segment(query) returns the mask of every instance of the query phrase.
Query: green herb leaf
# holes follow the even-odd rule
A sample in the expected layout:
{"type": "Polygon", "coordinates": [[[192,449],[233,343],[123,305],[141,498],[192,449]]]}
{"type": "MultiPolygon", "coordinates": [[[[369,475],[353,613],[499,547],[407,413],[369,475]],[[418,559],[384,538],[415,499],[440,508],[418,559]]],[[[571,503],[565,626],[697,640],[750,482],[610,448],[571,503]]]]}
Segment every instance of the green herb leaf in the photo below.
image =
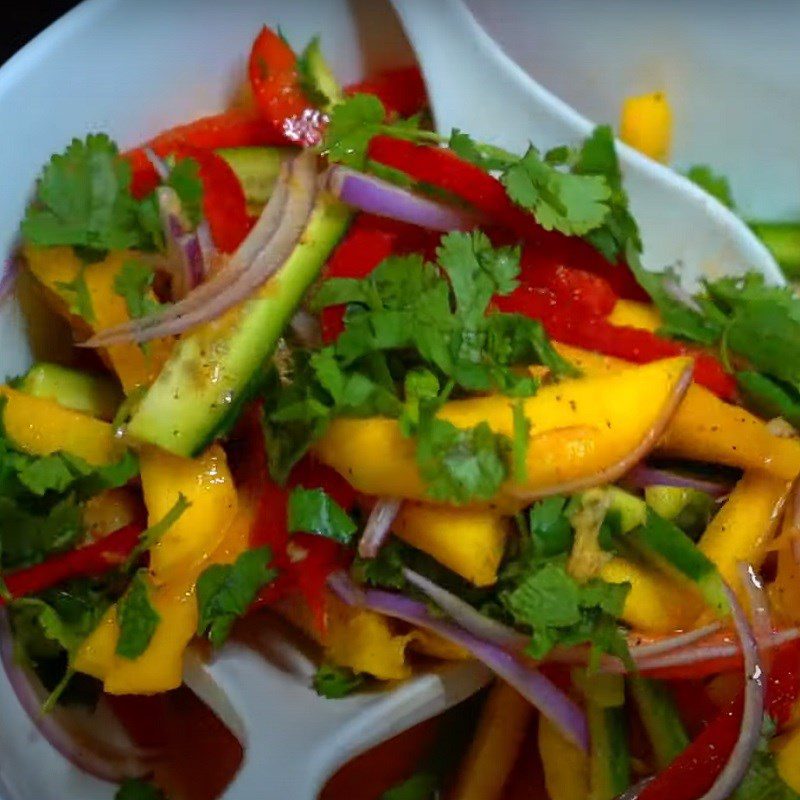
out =
{"type": "Polygon", "coordinates": [[[70,245],[96,252],[153,246],[152,238],[140,225],[138,214],[139,205],[130,193],[131,169],[129,163],[120,157],[115,143],[106,134],[90,134],[84,141],[74,139],[62,154],[53,155],[39,178],[34,203],[27,211],[22,224],[22,236],[30,243],[42,246],[70,245]]]}
{"type": "Polygon", "coordinates": [[[362,170],[366,162],[366,153],[370,140],[380,131],[385,115],[385,108],[376,96],[364,94],[355,94],[333,108],[323,142],[323,150],[331,162],[337,162],[362,170]]]}
{"type": "Polygon", "coordinates": [[[517,575],[511,586],[500,593],[500,601],[515,622],[531,631],[531,640],[527,652],[537,659],[543,658],[557,644],[569,646],[590,642],[597,650],[615,652],[619,647],[619,638],[616,632],[617,618],[621,613],[630,586],[626,584],[612,584],[595,578],[581,585],[567,573],[565,557],[555,559],[529,561],[527,568],[514,570],[517,575]]]}
{"type": "Polygon", "coordinates": [[[208,567],[197,581],[197,597],[199,613],[198,635],[207,635],[214,647],[219,647],[225,642],[236,619],[247,611],[261,589],[271,583],[277,576],[277,571],[268,566],[272,559],[271,548],[264,547],[243,552],[233,564],[216,564],[208,567]]]}
{"type": "Polygon", "coordinates": [[[775,723],[769,716],[765,716],[759,745],[751,760],[749,768],[742,782],[732,796],[732,800],[800,800],[800,796],[789,785],[784,782],[777,769],[774,753],[770,749],[770,741],[774,737],[776,729],[775,723]]]}
{"type": "Polygon", "coordinates": [[[161,308],[161,304],[153,297],[151,291],[154,279],[154,269],[141,261],[135,260],[129,260],[124,262],[120,270],[114,278],[113,284],[115,293],[124,299],[130,316],[134,319],[148,316],[153,314],[161,308]]]}
{"type": "Polygon", "coordinates": [[[472,428],[462,429],[445,420],[436,418],[430,411],[422,413],[416,431],[416,458],[420,473],[427,484],[427,494],[434,499],[461,505],[476,499],[488,500],[494,497],[509,474],[508,457],[512,447],[510,440],[504,435],[494,433],[485,421],[472,428]]]}
{"type": "Polygon", "coordinates": [[[709,194],[713,196],[729,209],[735,209],[735,203],[733,199],[730,184],[727,178],[714,172],[710,166],[706,165],[693,165],[686,173],[687,178],[702,188],[709,194]]]}
{"type": "Polygon", "coordinates": [[[736,373],[737,383],[749,406],[762,416],[766,418],[781,417],[790,423],[796,428],[800,429],[800,391],[792,387],[781,383],[761,373],[750,370],[744,370],[736,373]]]}
{"type": "Polygon", "coordinates": [[[147,649],[161,620],[160,616],[151,603],[146,575],[146,571],[140,571],[134,577],[126,593],[118,604],[117,615],[119,626],[119,636],[115,651],[117,655],[127,659],[134,660],[143,654],[147,649]]]}
{"type": "Polygon", "coordinates": [[[121,785],[115,795],[114,800],[167,800],[166,795],[159,789],[152,784],[138,779],[127,779],[121,785]]]}
{"type": "Polygon", "coordinates": [[[203,201],[204,193],[203,184],[200,175],[200,166],[195,158],[182,158],[172,166],[164,184],[174,190],[178,196],[182,214],[194,229],[203,217],[203,201]]]}
{"type": "Polygon", "coordinates": [[[535,556],[545,558],[569,553],[572,548],[574,538],[574,534],[568,515],[568,499],[562,496],[553,496],[539,501],[532,506],[529,513],[529,524],[535,556]]]}
{"type": "Polygon", "coordinates": [[[349,544],[358,527],[343,508],[321,488],[309,489],[297,486],[288,497],[288,531],[293,532],[315,533],[343,544],[349,544]]]}
{"type": "Polygon", "coordinates": [[[466,133],[456,128],[452,130],[448,145],[451,150],[461,158],[487,171],[493,171],[505,169],[518,160],[518,156],[500,148],[485,144],[476,142],[466,133]]]}
{"type": "Polygon", "coordinates": [[[611,191],[606,179],[599,175],[583,175],[560,171],[543,160],[536,148],[530,147],[524,156],[516,163],[506,169],[501,178],[509,196],[516,204],[533,213],[540,225],[547,230],[558,230],[567,235],[584,235],[600,227],[609,216],[611,191]]]}
{"type": "Polygon", "coordinates": [[[94,323],[96,320],[91,297],[85,278],[86,264],[81,264],[75,278],[71,281],[57,281],[54,285],[59,292],[67,294],[68,309],[71,314],[78,316],[90,323],[94,323]]]}
{"type": "Polygon", "coordinates": [[[406,581],[403,571],[405,563],[403,546],[396,539],[391,539],[381,549],[376,557],[367,559],[356,556],[351,569],[354,576],[359,583],[364,583],[383,588],[400,589],[405,587],[406,581]]]}
{"type": "Polygon", "coordinates": [[[337,699],[347,696],[364,684],[364,678],[348,668],[330,664],[322,664],[318,669],[313,680],[313,687],[318,695],[330,699],[337,699]]]}

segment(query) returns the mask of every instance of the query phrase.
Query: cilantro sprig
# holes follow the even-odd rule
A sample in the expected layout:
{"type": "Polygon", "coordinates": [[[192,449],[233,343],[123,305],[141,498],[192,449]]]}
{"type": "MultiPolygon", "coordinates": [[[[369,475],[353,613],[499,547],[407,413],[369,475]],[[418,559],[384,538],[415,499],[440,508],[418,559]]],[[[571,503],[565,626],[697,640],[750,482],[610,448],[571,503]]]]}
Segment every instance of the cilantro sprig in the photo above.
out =
{"type": "Polygon", "coordinates": [[[507,478],[511,441],[484,428],[462,431],[435,416],[436,406],[452,394],[495,390],[519,398],[536,392],[538,383],[522,366],[545,363],[557,376],[575,373],[551,346],[539,322],[523,316],[490,310],[491,297],[515,290],[519,270],[519,248],[492,246],[487,236],[479,231],[470,233],[449,233],[441,239],[435,264],[416,254],[387,258],[363,279],[335,278],[324,282],[311,302],[316,311],[332,305],[348,305],[344,331],[336,342],[313,352],[295,351],[287,381],[274,380],[266,392],[264,427],[274,476],[280,480],[336,416],[380,415],[399,418],[405,434],[415,437],[422,474],[430,476],[432,493],[466,503],[471,496],[487,497],[507,478]]]}

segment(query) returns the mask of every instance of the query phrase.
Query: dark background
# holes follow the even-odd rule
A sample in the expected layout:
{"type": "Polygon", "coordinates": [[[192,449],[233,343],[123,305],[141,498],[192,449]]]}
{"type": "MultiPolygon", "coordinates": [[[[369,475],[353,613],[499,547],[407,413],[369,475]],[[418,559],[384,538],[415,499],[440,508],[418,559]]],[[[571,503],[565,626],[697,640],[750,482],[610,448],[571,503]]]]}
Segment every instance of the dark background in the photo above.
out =
{"type": "Polygon", "coordinates": [[[20,3],[12,2],[4,3],[5,8],[0,17],[0,63],[4,62],[28,41],[52,22],[78,3],[78,0],[24,0],[20,3]]]}

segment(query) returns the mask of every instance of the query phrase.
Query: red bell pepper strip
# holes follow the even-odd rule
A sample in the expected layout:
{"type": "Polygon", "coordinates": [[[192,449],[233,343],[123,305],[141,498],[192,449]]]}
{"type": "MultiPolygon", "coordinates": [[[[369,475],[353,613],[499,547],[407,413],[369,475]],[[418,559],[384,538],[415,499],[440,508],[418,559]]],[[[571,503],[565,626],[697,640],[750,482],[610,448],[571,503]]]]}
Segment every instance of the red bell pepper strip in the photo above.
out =
{"type": "Polygon", "coordinates": [[[647,296],[625,264],[612,265],[589,243],[577,237],[569,237],[557,231],[545,231],[533,217],[511,201],[500,181],[480,168],[463,160],[447,149],[418,144],[385,136],[375,136],[369,145],[368,154],[370,159],[404,172],[420,182],[428,183],[453,194],[478,209],[494,224],[511,231],[534,247],[526,248],[528,261],[537,260],[579,268],[598,274],[607,279],[619,296],[629,299],[644,300],[647,296]]]}
{"type": "MultiPolygon", "coordinates": [[[[703,795],[711,787],[727,761],[739,735],[743,705],[743,694],[739,696],[733,703],[706,726],[696,739],[663,771],[643,789],[638,800],[695,800],[703,795]]],[[[787,722],[800,692],[800,644],[796,641],[775,654],[768,679],[764,711],[775,720],[779,728],[787,722]]]]}
{"type": "Polygon", "coordinates": [[[211,151],[181,144],[175,151],[179,157],[195,159],[199,166],[199,176],[203,186],[203,214],[209,225],[214,243],[221,252],[230,253],[237,249],[252,227],[254,220],[248,213],[244,190],[238,178],[225,159],[211,151]]]}
{"type": "Polygon", "coordinates": [[[376,96],[389,114],[393,113],[403,117],[409,117],[420,112],[426,107],[428,102],[425,84],[418,67],[411,66],[384,70],[369,78],[345,87],[345,95],[368,94],[376,96]]]}
{"type": "Polygon", "coordinates": [[[637,363],[647,363],[654,360],[681,355],[690,355],[695,357],[694,379],[726,401],[733,399],[736,391],[736,382],[713,356],[699,352],[685,345],[659,336],[647,330],[611,324],[606,318],[613,295],[609,286],[597,281],[593,282],[579,269],[540,267],[523,274],[523,281],[517,289],[509,295],[496,297],[493,304],[502,311],[520,313],[540,320],[549,336],[556,341],[637,363]]]}
{"type": "MultiPolygon", "coordinates": [[[[42,563],[3,576],[11,597],[18,598],[41,592],[70,579],[101,576],[124,562],[138,543],[143,526],[137,523],[132,523],[86,546],[54,556],[42,563]]],[[[4,603],[0,597],[0,606],[4,603]]]]}
{"type": "Polygon", "coordinates": [[[314,108],[301,88],[297,67],[297,59],[293,51],[282,38],[265,26],[254,41],[248,63],[248,75],[254,98],[264,120],[287,142],[310,146],[319,142],[325,117],[318,109],[314,108]]]}
{"type": "Polygon", "coordinates": [[[165,157],[182,144],[206,150],[228,147],[261,146],[275,146],[288,144],[286,138],[265,122],[257,111],[234,109],[222,113],[201,118],[189,123],[166,130],[143,145],[124,153],[123,157],[131,164],[133,172],[132,191],[137,198],[144,197],[158,185],[158,178],[144,151],[144,147],[150,147],[159,157],[165,157]]]}
{"type": "Polygon", "coordinates": [[[273,563],[279,571],[279,577],[261,592],[252,608],[270,605],[285,597],[299,594],[306,602],[318,629],[325,630],[326,579],[334,571],[347,566],[348,554],[337,542],[312,534],[295,533],[290,537],[287,520],[287,503],[291,490],[298,486],[323,489],[346,510],[352,509],[356,501],[356,492],[337,472],[307,456],[293,468],[287,487],[278,486],[264,473],[262,491],[256,516],[250,535],[251,547],[268,545],[273,551],[273,563]]]}

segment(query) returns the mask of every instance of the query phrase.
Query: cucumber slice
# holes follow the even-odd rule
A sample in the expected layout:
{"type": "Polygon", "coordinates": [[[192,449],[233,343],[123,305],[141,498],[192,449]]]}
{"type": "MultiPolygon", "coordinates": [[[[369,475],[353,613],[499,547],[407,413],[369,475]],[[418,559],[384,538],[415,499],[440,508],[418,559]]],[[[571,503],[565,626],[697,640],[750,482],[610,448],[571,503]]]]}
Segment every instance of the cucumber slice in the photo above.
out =
{"type": "Polygon", "coordinates": [[[123,398],[119,387],[112,381],[104,376],[85,372],[47,362],[38,362],[19,381],[16,388],[25,393],[39,398],[52,399],[64,407],[106,420],[112,420],[123,398]]]}
{"type": "Polygon", "coordinates": [[[719,616],[726,616],[730,609],[723,583],[715,564],[702,553],[691,539],[674,523],[660,516],[641,499],[613,486],[610,490],[611,503],[609,512],[617,515],[622,522],[619,531],[621,541],[629,545],[658,568],[675,574],[695,584],[705,600],[719,616]]]}
{"type": "Polygon", "coordinates": [[[181,456],[195,456],[235,419],[260,375],[262,365],[272,354],[285,326],[308,288],[318,275],[328,256],[347,228],[351,212],[330,194],[324,192],[319,198],[299,243],[281,270],[251,298],[219,319],[198,327],[183,335],[160,374],[132,415],[127,428],[131,436],[181,456]]]}
{"type": "Polygon", "coordinates": [[[248,205],[258,207],[265,205],[271,195],[284,161],[297,153],[293,148],[265,147],[237,147],[235,148],[221,148],[216,151],[231,167],[242,185],[248,205]]]}
{"type": "Polygon", "coordinates": [[[653,749],[657,767],[663,770],[689,745],[690,741],[669,691],[660,683],[635,674],[628,676],[628,685],[653,749]]]}
{"type": "Polygon", "coordinates": [[[750,227],[772,253],[778,263],[782,268],[788,278],[794,279],[800,278],[800,222],[768,222],[750,221],[750,227]]]}

